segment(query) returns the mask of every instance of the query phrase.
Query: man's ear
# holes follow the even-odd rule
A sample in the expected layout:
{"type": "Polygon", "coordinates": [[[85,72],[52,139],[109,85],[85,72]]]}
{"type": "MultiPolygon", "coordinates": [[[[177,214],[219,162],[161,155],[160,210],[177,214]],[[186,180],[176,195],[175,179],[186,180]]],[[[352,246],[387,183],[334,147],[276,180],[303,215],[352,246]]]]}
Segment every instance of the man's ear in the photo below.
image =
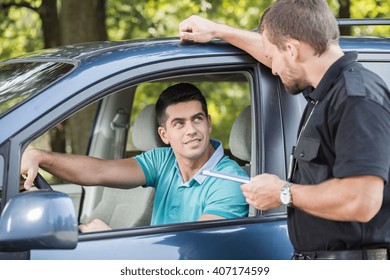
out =
{"type": "Polygon", "coordinates": [[[289,51],[290,59],[296,62],[300,62],[304,61],[304,60],[308,54],[309,53],[304,53],[308,51],[308,50],[301,41],[300,41],[293,39],[289,39],[286,44],[287,49],[288,53],[289,51]]]}
{"type": "Polygon", "coordinates": [[[168,138],[166,136],[166,132],[164,128],[160,126],[159,128],[158,126],[158,133],[162,141],[167,145],[169,145],[170,144],[168,138]]]}
{"type": "Polygon", "coordinates": [[[212,131],[212,126],[211,117],[212,116],[208,115],[209,130],[209,133],[213,132],[212,131]]]}
{"type": "Polygon", "coordinates": [[[287,48],[290,58],[295,60],[298,54],[298,49],[297,51],[296,45],[289,43],[287,43],[287,48]]]}

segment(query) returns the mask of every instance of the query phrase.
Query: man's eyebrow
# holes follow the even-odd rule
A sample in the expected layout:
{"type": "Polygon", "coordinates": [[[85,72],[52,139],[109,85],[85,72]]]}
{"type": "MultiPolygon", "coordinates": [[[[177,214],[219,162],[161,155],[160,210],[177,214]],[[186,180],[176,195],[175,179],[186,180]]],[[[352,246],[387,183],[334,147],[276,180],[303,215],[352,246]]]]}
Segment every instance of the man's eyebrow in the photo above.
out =
{"type": "Polygon", "coordinates": [[[193,119],[198,117],[201,116],[205,117],[205,113],[204,112],[200,112],[196,114],[191,117],[193,119]]]}
{"type": "MultiPolygon", "coordinates": [[[[194,119],[200,116],[201,116],[205,117],[206,116],[204,112],[201,112],[197,113],[190,117],[192,119],[194,119]]],[[[172,119],[171,123],[173,123],[179,121],[183,121],[186,119],[184,118],[177,117],[177,118],[172,119]]]]}

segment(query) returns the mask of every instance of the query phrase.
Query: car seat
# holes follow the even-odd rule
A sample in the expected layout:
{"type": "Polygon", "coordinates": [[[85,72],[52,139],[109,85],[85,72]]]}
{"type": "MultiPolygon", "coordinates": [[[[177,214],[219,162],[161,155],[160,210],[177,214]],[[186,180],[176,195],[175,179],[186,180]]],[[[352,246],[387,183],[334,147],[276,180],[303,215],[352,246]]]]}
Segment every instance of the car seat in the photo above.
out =
{"type": "MultiPolygon", "coordinates": [[[[151,187],[145,187],[139,186],[139,187],[128,189],[104,188],[101,200],[91,215],[89,219],[99,218],[114,229],[151,225],[150,224],[153,206],[154,194],[154,189],[151,187]]],[[[144,151],[164,145],[157,132],[157,126],[155,114],[155,105],[151,104],[142,109],[135,121],[132,132],[133,144],[137,150],[144,151]]]]}
{"type": "Polygon", "coordinates": [[[252,140],[251,111],[251,106],[246,106],[240,113],[237,117],[233,124],[230,135],[229,140],[229,144],[232,155],[245,162],[243,168],[247,173],[249,177],[250,175],[251,149],[252,140]]]}
{"type": "MultiPolygon", "coordinates": [[[[247,173],[251,178],[251,156],[252,134],[251,107],[247,105],[240,113],[237,117],[232,127],[230,136],[229,141],[230,148],[232,155],[245,162],[246,162],[242,167],[247,173]]],[[[261,211],[256,209],[252,206],[250,206],[249,213],[250,216],[259,215],[269,215],[275,213],[282,213],[286,212],[286,205],[282,205],[276,208],[265,211],[261,211]]]]}

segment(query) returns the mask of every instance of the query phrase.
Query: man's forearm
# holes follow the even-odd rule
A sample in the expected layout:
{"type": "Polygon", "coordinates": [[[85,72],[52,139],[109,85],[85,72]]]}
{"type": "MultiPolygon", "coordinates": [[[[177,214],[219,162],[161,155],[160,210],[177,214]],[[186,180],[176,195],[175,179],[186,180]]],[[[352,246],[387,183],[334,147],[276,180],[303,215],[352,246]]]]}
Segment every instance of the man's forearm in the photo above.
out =
{"type": "Polygon", "coordinates": [[[252,56],[257,60],[267,66],[271,68],[270,61],[266,56],[263,50],[262,43],[262,35],[255,31],[249,31],[236,28],[224,25],[219,25],[218,29],[213,32],[215,38],[218,38],[231,44],[243,50],[252,56]]]}
{"type": "Polygon", "coordinates": [[[98,177],[100,166],[100,159],[79,155],[63,154],[51,152],[42,152],[40,156],[39,162],[39,166],[43,169],[57,177],[69,182],[82,185],[95,185],[99,184],[98,177]]]}
{"type": "Polygon", "coordinates": [[[191,16],[179,24],[179,35],[182,40],[190,40],[196,42],[205,43],[210,41],[211,39],[216,38],[223,40],[243,50],[251,55],[256,59],[267,66],[271,67],[270,61],[265,54],[262,41],[262,36],[257,32],[244,30],[222,24],[197,16],[191,16]]]}

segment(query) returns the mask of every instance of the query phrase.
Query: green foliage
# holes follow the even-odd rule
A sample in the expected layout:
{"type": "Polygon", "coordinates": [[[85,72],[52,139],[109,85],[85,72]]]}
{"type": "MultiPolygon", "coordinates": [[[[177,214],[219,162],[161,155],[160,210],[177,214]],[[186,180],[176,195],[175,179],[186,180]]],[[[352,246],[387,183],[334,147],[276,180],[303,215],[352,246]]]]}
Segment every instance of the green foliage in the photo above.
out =
{"type": "Polygon", "coordinates": [[[228,142],[232,124],[244,107],[250,105],[249,83],[244,84],[227,82],[228,83],[210,83],[198,85],[208,100],[208,109],[212,119],[212,123],[215,128],[212,132],[211,137],[221,140],[225,148],[230,147],[228,142]]]}
{"type": "MultiPolygon", "coordinates": [[[[359,0],[351,0],[353,5],[351,9],[351,18],[390,18],[390,5],[388,0],[367,0],[363,1],[359,0]]],[[[367,36],[371,35],[382,36],[390,36],[390,26],[359,26],[353,28],[353,34],[361,36],[367,36]]]]}
{"type": "Polygon", "coordinates": [[[259,1],[249,0],[188,0],[174,1],[170,0],[148,1],[141,1],[133,0],[131,1],[107,0],[107,26],[110,39],[115,40],[158,37],[177,36],[179,22],[193,14],[200,15],[224,23],[248,29],[252,29],[257,28],[262,11],[272,2],[271,0],[259,1]]]}
{"type": "MultiPolygon", "coordinates": [[[[175,0],[106,0],[106,23],[108,34],[110,40],[117,40],[173,36],[177,36],[180,21],[193,14],[197,14],[219,22],[247,29],[253,29],[257,28],[261,14],[274,0],[183,0],[179,1],[175,0]]],[[[41,21],[38,12],[44,0],[4,0],[0,2],[1,7],[0,14],[0,61],[5,59],[43,48],[43,37],[41,29],[41,21]]],[[[390,18],[390,6],[387,0],[351,0],[351,18],[390,18]]],[[[353,27],[353,33],[359,35],[383,35],[388,36],[390,32],[390,27],[386,26],[372,27],[353,27]]],[[[339,0],[326,0],[337,15],[340,6],[339,0]]],[[[65,0],[58,0],[60,3],[65,0]]]]}
{"type": "MultiPolygon", "coordinates": [[[[390,6],[388,0],[350,0],[350,8],[351,18],[390,18],[390,6]]],[[[390,26],[357,26],[352,28],[352,35],[361,36],[390,36],[390,26]]],[[[338,17],[340,6],[340,1],[346,2],[347,0],[326,0],[334,12],[337,18],[338,17]]]]}
{"type": "Polygon", "coordinates": [[[115,40],[159,37],[176,36],[179,22],[184,18],[180,15],[183,15],[184,11],[190,14],[202,12],[202,1],[183,0],[179,1],[166,0],[152,1],[141,1],[133,0],[131,1],[107,0],[107,28],[110,39],[115,40]]]}
{"type": "Polygon", "coordinates": [[[0,12],[0,60],[4,60],[22,54],[44,48],[43,47],[41,28],[41,23],[38,14],[29,9],[11,7],[8,12],[4,11],[0,12]]]}

